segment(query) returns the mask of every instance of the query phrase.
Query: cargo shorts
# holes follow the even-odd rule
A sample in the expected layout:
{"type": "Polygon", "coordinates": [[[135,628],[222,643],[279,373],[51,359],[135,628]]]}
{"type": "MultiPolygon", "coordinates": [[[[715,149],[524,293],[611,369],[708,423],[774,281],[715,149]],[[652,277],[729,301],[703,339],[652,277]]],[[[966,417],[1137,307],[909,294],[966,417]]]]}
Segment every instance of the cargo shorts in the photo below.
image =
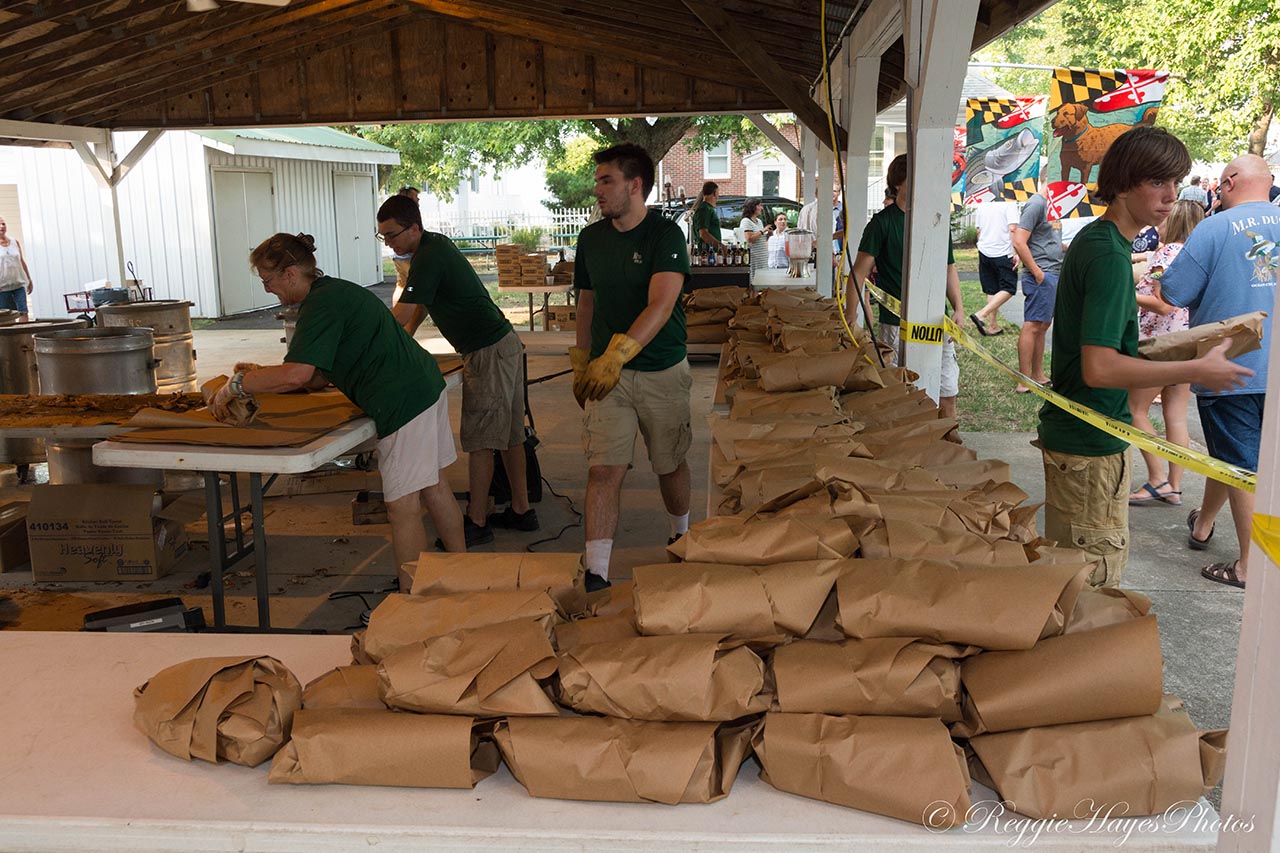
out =
{"type": "Polygon", "coordinates": [[[1045,475],[1045,537],[1058,542],[1059,546],[1078,549],[1098,558],[1100,563],[1090,576],[1089,583],[1094,586],[1114,587],[1119,585],[1129,552],[1128,500],[1131,472],[1131,462],[1127,451],[1105,456],[1091,457],[1054,452],[1041,448],[1045,475]]]}
{"type": "Polygon", "coordinates": [[[692,382],[690,368],[686,359],[662,371],[644,371],[624,369],[619,383],[604,399],[586,403],[583,436],[584,447],[590,466],[629,466],[634,458],[637,427],[644,439],[652,469],[659,477],[672,473],[684,462],[691,443],[691,419],[690,396],[692,382]]]}
{"type": "Polygon", "coordinates": [[[523,344],[514,330],[493,345],[463,355],[462,392],[462,409],[460,427],[460,441],[463,451],[469,453],[487,450],[503,451],[524,443],[524,419],[525,411],[522,364],[523,344]]]}

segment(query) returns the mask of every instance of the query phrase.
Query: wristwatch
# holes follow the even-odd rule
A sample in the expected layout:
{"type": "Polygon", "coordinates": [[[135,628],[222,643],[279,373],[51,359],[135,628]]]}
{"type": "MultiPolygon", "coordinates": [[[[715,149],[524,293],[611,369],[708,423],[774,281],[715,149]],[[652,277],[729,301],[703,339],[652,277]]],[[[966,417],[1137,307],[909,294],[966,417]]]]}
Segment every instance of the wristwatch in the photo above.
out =
{"type": "Polygon", "coordinates": [[[244,371],[239,371],[234,374],[228,383],[233,394],[239,398],[245,398],[250,396],[243,388],[244,371]]]}

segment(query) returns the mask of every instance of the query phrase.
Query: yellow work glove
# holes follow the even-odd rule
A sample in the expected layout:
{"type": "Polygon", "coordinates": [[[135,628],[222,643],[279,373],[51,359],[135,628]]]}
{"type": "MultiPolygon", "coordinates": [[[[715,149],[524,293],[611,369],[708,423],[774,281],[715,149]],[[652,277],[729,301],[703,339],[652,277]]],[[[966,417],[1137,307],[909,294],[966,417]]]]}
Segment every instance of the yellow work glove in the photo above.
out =
{"type": "Polygon", "coordinates": [[[584,377],[590,360],[590,352],[588,348],[574,346],[569,348],[568,353],[573,372],[573,393],[581,409],[584,407],[583,384],[584,377]]]}
{"type": "Polygon", "coordinates": [[[641,352],[642,348],[640,344],[625,334],[614,334],[605,352],[588,364],[582,381],[583,397],[589,400],[600,400],[609,394],[619,382],[623,366],[641,352]]]}

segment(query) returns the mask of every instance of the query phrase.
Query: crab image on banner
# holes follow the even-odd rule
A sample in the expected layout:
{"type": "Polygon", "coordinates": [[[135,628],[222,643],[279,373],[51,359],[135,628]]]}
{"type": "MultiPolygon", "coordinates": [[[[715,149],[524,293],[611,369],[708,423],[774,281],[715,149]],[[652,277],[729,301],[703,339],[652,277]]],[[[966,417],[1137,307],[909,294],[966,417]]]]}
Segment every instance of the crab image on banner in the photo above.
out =
{"type": "Polygon", "coordinates": [[[966,139],[963,196],[966,205],[997,201],[1024,201],[1035,193],[1039,176],[1043,126],[1048,99],[1046,95],[1012,98],[976,98],[967,100],[966,139]]]}
{"type": "Polygon", "coordinates": [[[1051,137],[1048,144],[1045,187],[1049,219],[1100,215],[1106,206],[1092,199],[1089,190],[1096,188],[1097,167],[1113,141],[1132,127],[1154,124],[1170,72],[1150,69],[1108,70],[1076,68],[1056,68],[1053,73],[1049,106],[1051,137]]]}
{"type": "Polygon", "coordinates": [[[951,194],[952,212],[958,212],[964,210],[965,172],[965,153],[967,134],[965,127],[957,125],[954,129],[953,138],[953,164],[951,194]]]}

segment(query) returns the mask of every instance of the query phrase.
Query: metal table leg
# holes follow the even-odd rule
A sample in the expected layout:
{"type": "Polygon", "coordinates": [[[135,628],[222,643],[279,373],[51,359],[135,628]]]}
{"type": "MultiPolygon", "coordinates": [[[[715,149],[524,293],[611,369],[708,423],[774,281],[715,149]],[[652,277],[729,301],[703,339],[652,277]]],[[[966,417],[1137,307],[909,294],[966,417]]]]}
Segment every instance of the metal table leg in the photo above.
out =
{"type": "Polygon", "coordinates": [[[257,598],[258,620],[260,628],[270,628],[268,560],[263,508],[263,479],[261,473],[251,473],[250,478],[250,503],[256,553],[254,557],[257,598]]]}
{"type": "Polygon", "coordinates": [[[223,520],[221,496],[218,473],[204,471],[206,503],[206,512],[211,571],[210,579],[215,628],[225,627],[225,609],[223,576],[227,558],[226,545],[223,534],[223,520]]]}
{"type": "Polygon", "coordinates": [[[529,303],[529,329],[531,332],[535,330],[534,321],[535,312],[534,311],[534,293],[528,293],[529,303]]]}

